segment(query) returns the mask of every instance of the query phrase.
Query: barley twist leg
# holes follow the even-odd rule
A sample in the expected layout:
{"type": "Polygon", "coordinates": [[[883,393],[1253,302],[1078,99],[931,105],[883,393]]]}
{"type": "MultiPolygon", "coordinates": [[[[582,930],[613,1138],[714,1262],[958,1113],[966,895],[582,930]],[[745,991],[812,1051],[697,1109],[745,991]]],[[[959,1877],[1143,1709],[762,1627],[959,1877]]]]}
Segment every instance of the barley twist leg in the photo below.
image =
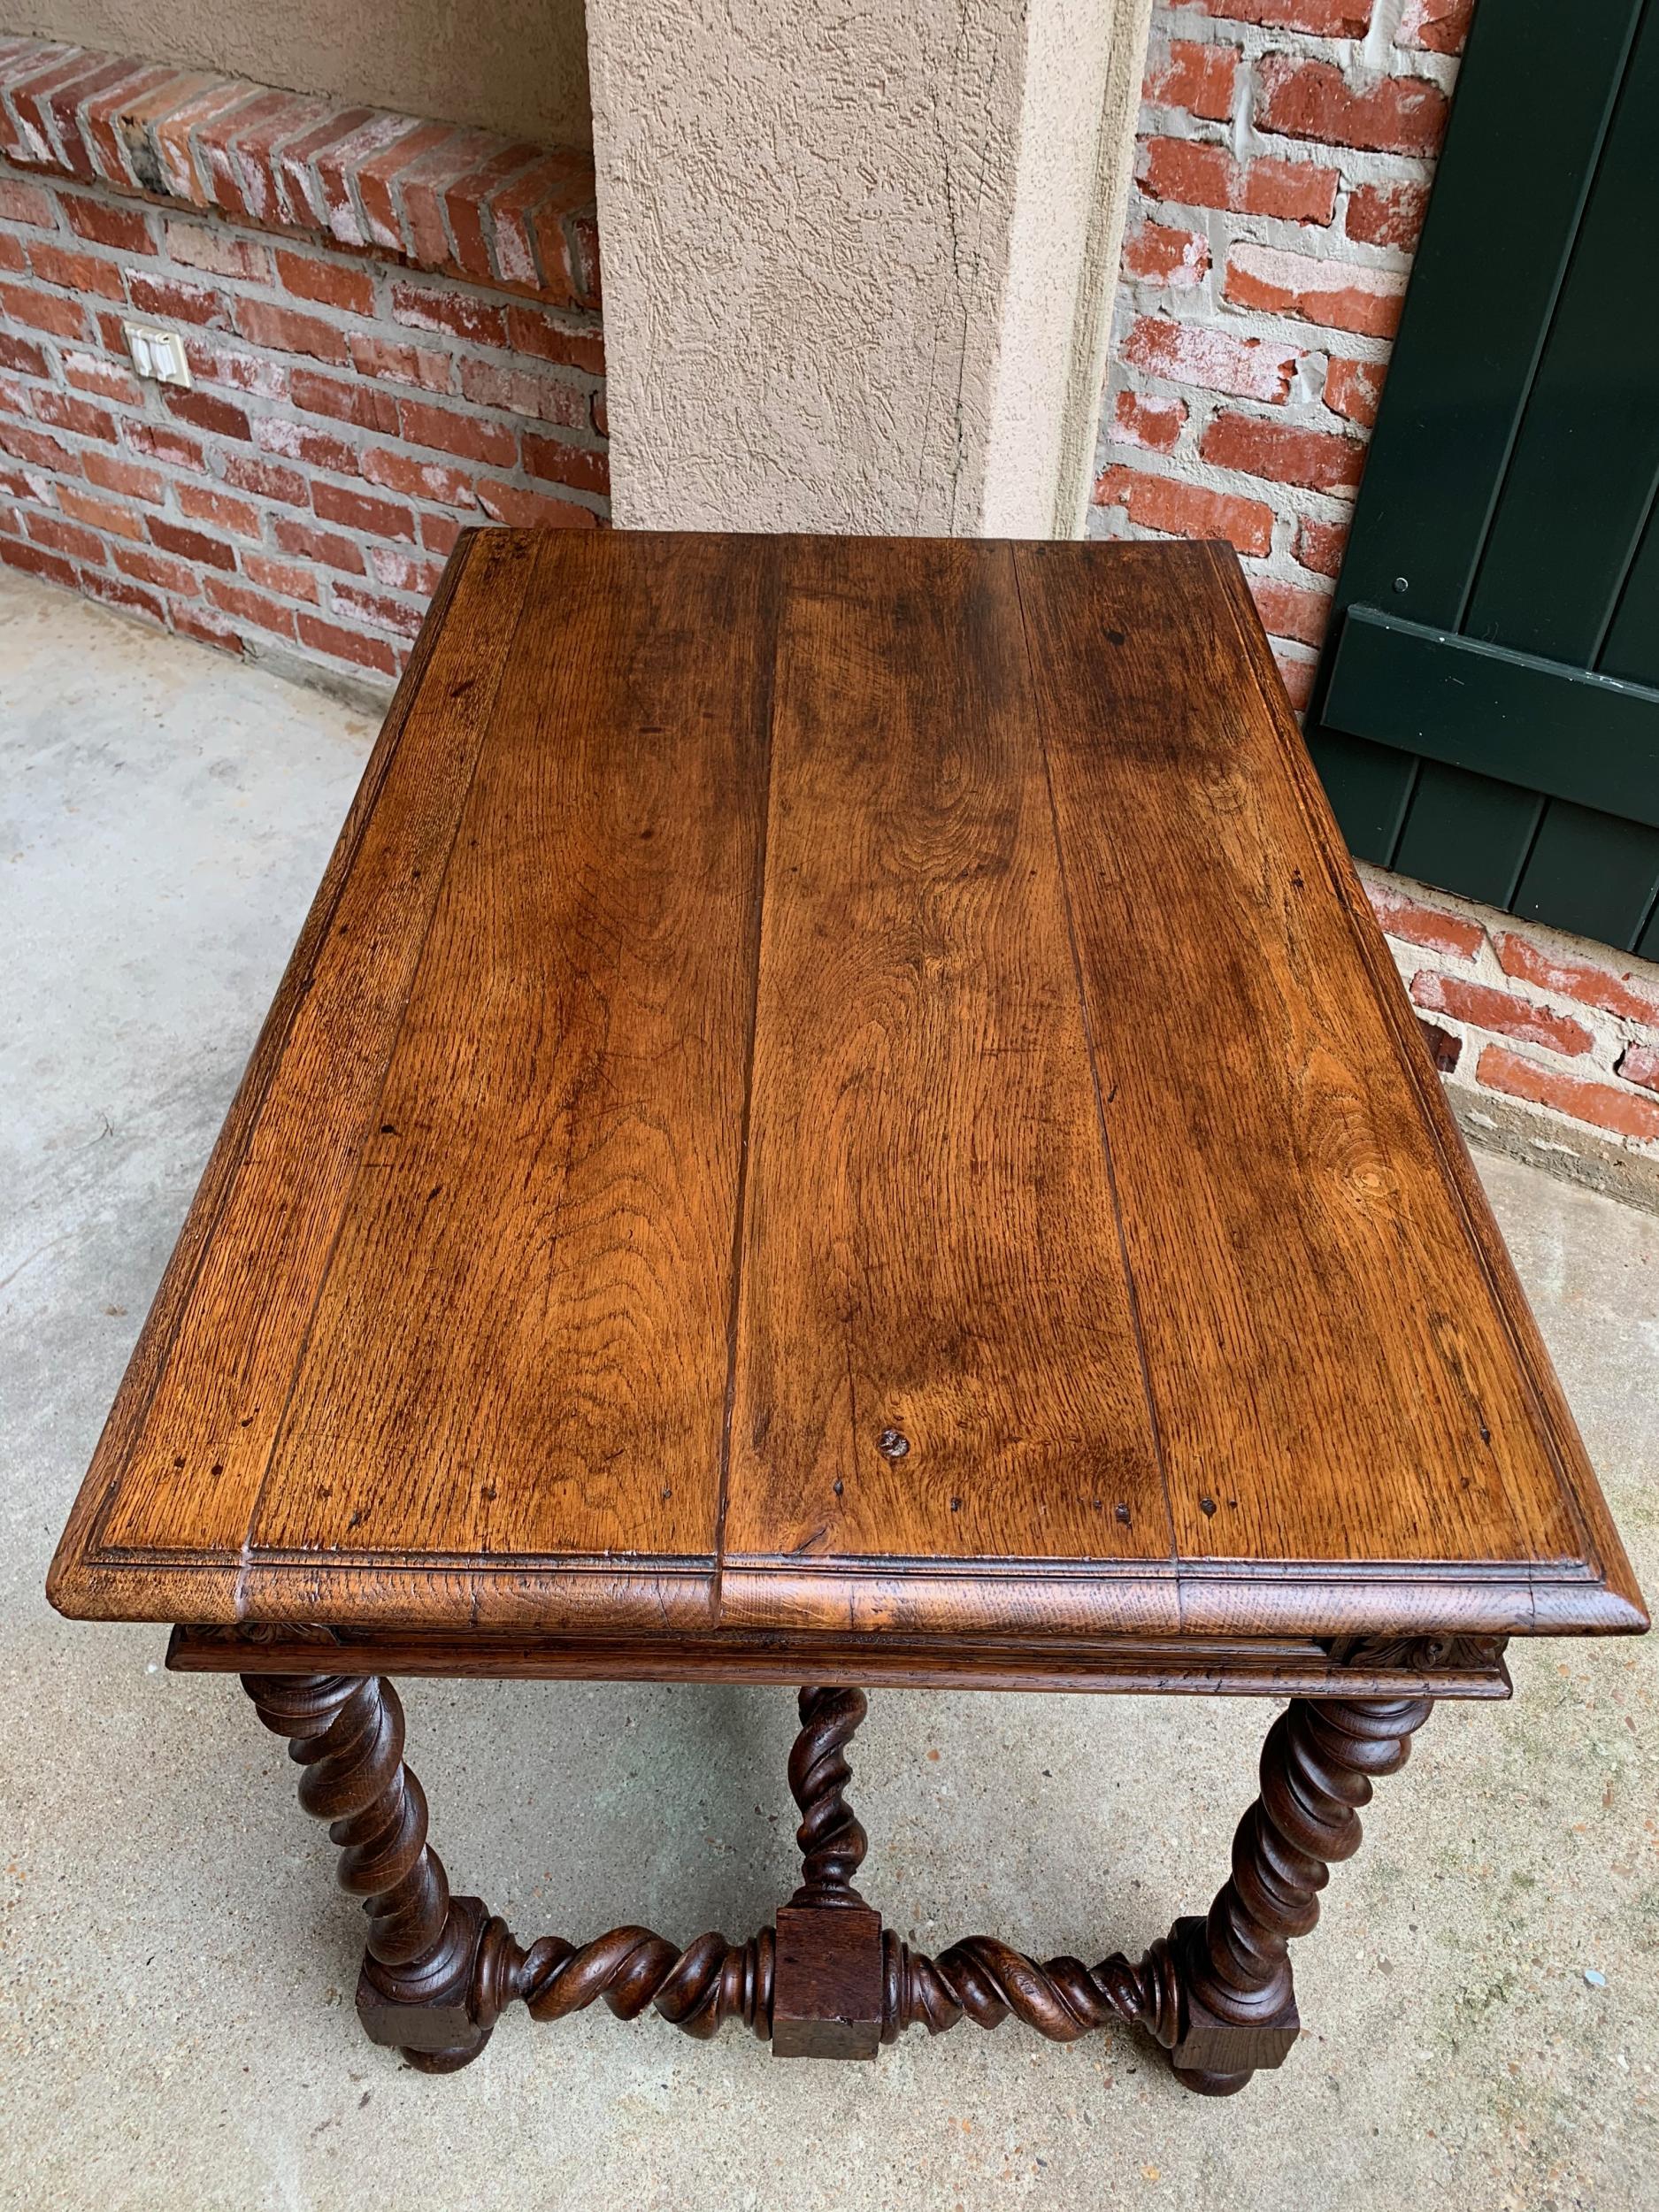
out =
{"type": "Polygon", "coordinates": [[[1231,1875],[1202,1922],[1179,1922],[1171,1939],[1180,1959],[1189,2016],[1187,2032],[1172,2055],[1178,2077],[1200,2093],[1227,2094],[1243,2087],[1256,2067],[1279,2063],[1298,2031],[1288,1943],[1313,1929],[1332,1864],[1354,1855],[1363,1838],[1358,1809],[1370,1802],[1375,1778],[1394,1773],[1406,1764],[1412,1735],[1432,1710],[1427,1697],[1386,1700],[1294,1700],[1269,1732],[1260,1761],[1260,1793],[1234,1833],[1231,1875]]]}
{"type": "Polygon", "coordinates": [[[452,1897],[442,1862],[426,1843],[427,1808],[419,1783],[403,1763],[404,1721],[401,1702],[389,1681],[372,1677],[247,1675],[242,1681],[265,1726],[288,1740],[290,1757],[304,1770],[297,1791],[303,1809],[329,1823],[330,1839],[341,1850],[337,1878],[343,1887],[364,1901],[369,1928],[357,2002],[365,2027],[379,2041],[406,2034],[405,2055],[426,2071],[452,2070],[479,2055],[490,2031],[468,2014],[466,1987],[484,1917],[478,1900],[452,1897]]]}

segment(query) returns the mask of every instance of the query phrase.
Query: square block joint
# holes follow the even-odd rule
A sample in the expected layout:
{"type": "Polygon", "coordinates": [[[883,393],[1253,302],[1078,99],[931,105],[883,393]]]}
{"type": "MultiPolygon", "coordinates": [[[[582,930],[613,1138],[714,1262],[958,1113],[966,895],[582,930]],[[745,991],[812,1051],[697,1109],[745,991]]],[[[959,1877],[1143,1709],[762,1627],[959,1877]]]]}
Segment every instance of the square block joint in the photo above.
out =
{"type": "Polygon", "coordinates": [[[865,1906],[781,1908],[777,1914],[772,2013],[772,2048],[773,2056],[870,2061],[879,2055],[883,1998],[881,1916],[865,1906]]]}
{"type": "Polygon", "coordinates": [[[1237,2074],[1274,2069],[1283,2064],[1301,2035],[1300,2017],[1294,1996],[1279,2012],[1249,2023],[1231,2023],[1214,2014],[1193,1993],[1189,1963],[1204,1939],[1205,1924],[1202,1918],[1189,1917],[1178,1921],[1172,1932],[1177,1956],[1183,1962],[1182,2034],[1171,2054],[1171,2064],[1183,2070],[1201,2073],[1237,2074]]]}
{"type": "Polygon", "coordinates": [[[366,1954],[359,1975],[355,2005],[363,2028],[371,2040],[384,2046],[428,2053],[481,2048],[491,2031],[474,2019],[468,2006],[472,1965],[488,1915],[480,1900],[465,1895],[451,1898],[450,1914],[464,1925],[465,1935],[437,1970],[423,1978],[419,1969],[403,1969],[393,1991],[385,1987],[366,1954]]]}

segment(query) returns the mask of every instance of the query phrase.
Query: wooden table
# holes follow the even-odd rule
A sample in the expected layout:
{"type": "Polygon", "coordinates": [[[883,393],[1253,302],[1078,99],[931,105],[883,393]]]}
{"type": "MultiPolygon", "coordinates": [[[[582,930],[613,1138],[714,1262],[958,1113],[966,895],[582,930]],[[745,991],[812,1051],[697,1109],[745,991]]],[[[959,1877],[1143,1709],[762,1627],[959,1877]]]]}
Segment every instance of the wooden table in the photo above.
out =
{"type": "Polygon", "coordinates": [[[554,2019],[595,1999],[706,2035],[736,2015],[781,2054],[867,2057],[909,2026],[1020,2019],[1062,2041],[1117,2019],[1140,2023],[1194,2088],[1225,2093],[1283,2058],[1299,2032],[1286,1949],[1435,1698],[1505,1696],[1507,1636],[1640,1631],[1642,1601],[1395,975],[1303,750],[1236,563],[1222,548],[487,533],[458,548],[164,1279],[50,1573],[52,1601],[74,1617],[173,1621],[173,1667],[238,1670],[265,1724],[286,1737],[369,1922],[358,2006],[369,2034],[440,2071],[474,2057],[510,2000],[554,2019]],[[865,1705],[849,1683],[1288,1695],[1209,1918],[1181,1918],[1141,1959],[1033,1961],[983,1935],[927,1958],[896,1939],[852,1887],[866,1839],[846,1803],[847,1746],[865,1705]],[[788,1782],[802,1812],[803,1885],[757,1937],[675,1944],[639,1927],[522,1945],[476,1899],[450,1894],[403,1748],[393,1673],[807,1683],[788,1782]]]}

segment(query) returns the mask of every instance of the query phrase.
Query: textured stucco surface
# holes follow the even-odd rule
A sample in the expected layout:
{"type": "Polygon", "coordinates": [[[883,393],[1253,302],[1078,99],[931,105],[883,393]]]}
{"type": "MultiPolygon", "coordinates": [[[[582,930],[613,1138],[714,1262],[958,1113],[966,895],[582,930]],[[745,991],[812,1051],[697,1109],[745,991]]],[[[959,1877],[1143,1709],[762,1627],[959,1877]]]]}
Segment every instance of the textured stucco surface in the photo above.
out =
{"type": "MultiPolygon", "coordinates": [[[[361,1919],[333,1882],[328,1842],[294,1802],[295,1770],[228,1678],[167,1677],[159,1629],[74,1626],[49,1613],[41,1586],[51,1548],[365,754],[372,726],[341,707],[45,588],[0,575],[0,2134],[5,2212],[426,2212],[435,2205],[510,2212],[1654,2212],[1659,2185],[1659,1640],[1512,1646],[1513,1703],[1443,1709],[1367,1814],[1362,1853],[1336,1871],[1296,1969],[1306,2032],[1284,2070],[1221,2104],[1194,2100],[1125,2032],[1055,2048],[1015,2027],[907,2039],[872,2067],[780,2063],[736,2031],[707,2046],[602,2009],[538,2030],[516,2009],[468,2072],[434,2081],[362,2041],[350,2007],[361,1919]]],[[[929,1947],[975,1928],[1091,1957],[1141,1942],[1217,1883],[1271,1709],[1262,1701],[882,1694],[856,1747],[854,1801],[872,1838],[864,1886],[901,1932],[929,1947]]],[[[776,1690],[420,1683],[407,1686],[411,1744],[449,1870],[526,1932],[588,1933],[636,1916],[675,1936],[758,1926],[795,1882],[785,1767],[794,1701],[776,1690]]],[[[1646,1588],[1659,1588],[1659,1221],[1489,1157],[1480,1168],[1646,1588]]]]}
{"type": "Polygon", "coordinates": [[[606,303],[614,511],[622,525],[972,534],[990,526],[1020,535],[1073,527],[1074,492],[1057,482],[1071,413],[1096,407],[1095,365],[1121,194],[1145,24],[1144,0],[914,0],[902,9],[857,0],[807,8],[766,0],[591,0],[588,23],[606,303]]]}
{"type": "Polygon", "coordinates": [[[477,127],[551,144],[583,146],[592,142],[582,0],[379,0],[372,6],[348,0],[7,0],[0,16],[4,28],[208,70],[242,75],[267,84],[477,127]]]}

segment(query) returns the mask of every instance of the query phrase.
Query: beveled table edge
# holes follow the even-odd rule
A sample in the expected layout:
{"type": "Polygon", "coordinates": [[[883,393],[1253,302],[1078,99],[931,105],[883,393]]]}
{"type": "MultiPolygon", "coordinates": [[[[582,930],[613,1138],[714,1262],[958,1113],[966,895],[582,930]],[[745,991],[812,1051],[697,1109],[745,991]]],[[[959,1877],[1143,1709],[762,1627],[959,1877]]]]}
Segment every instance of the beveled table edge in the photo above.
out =
{"type": "Polygon", "coordinates": [[[912,1562],[898,1559],[757,1562],[555,1559],[292,1561],[149,1555],[55,1562],[47,1596],[68,1617],[257,1626],[310,1622],[337,1628],[580,1635],[650,1633],[667,1637],[751,1630],[806,1638],[827,1633],[1016,1636],[1041,1640],[1120,1635],[1261,1637],[1639,1633],[1648,1625],[1642,1607],[1581,1563],[1215,1561],[1187,1565],[912,1562]]]}
{"type": "Polygon", "coordinates": [[[1459,1211],[1531,1393],[1537,1435],[1548,1451],[1584,1543],[1585,1564],[1606,1588],[1609,1602],[1588,1632],[1643,1632],[1649,1620],[1626,1552],[1547,1347],[1430,1053],[1425,1034],[1402,987],[1387,941],[1342,834],[1285,688],[1235,549],[1212,541],[1207,547],[1228,599],[1239,638],[1257,674],[1259,694],[1271,717],[1282,760],[1371,977],[1376,1004],[1418,1098],[1425,1126],[1436,1146],[1445,1187],[1459,1211]]]}

